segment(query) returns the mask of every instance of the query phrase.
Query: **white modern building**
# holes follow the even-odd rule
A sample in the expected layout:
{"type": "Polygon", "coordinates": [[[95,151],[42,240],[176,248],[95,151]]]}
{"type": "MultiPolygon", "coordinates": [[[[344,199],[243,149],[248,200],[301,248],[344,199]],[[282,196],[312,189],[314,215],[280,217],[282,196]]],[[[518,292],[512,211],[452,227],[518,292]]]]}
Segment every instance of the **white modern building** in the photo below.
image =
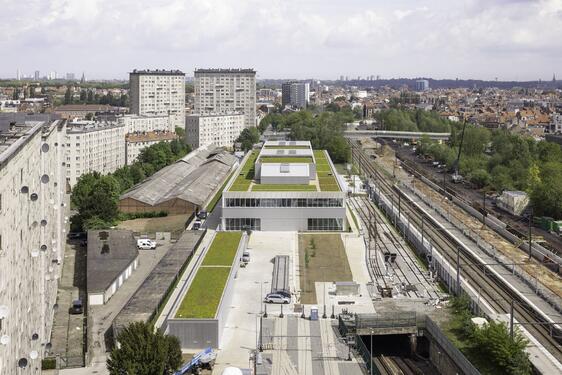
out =
{"type": "Polygon", "coordinates": [[[309,98],[310,92],[309,83],[290,82],[282,83],[282,107],[289,106],[299,108],[306,108],[309,102],[309,98]]]}
{"type": "Polygon", "coordinates": [[[117,118],[117,122],[125,126],[125,133],[149,132],[160,131],[175,132],[175,128],[174,117],[167,115],[156,115],[152,116],[148,115],[124,115],[117,118]]]}
{"type": "Polygon", "coordinates": [[[334,166],[325,150],[312,150],[309,141],[267,141],[261,150],[253,150],[246,155],[239,168],[228,183],[222,195],[222,209],[221,226],[225,230],[304,231],[341,231],[347,229],[346,214],[346,193],[342,191],[341,185],[337,178],[334,166]]]}
{"type": "Polygon", "coordinates": [[[194,90],[195,94],[194,113],[201,114],[213,114],[242,113],[245,117],[244,121],[245,127],[256,126],[256,72],[252,69],[196,69],[194,73],[194,90]]]}
{"type": "Polygon", "coordinates": [[[178,137],[176,133],[167,131],[152,131],[150,132],[139,132],[127,134],[125,138],[126,156],[125,164],[130,165],[135,162],[143,149],[151,146],[160,142],[170,142],[178,137]]]}
{"type": "Polygon", "coordinates": [[[183,127],[185,119],[185,74],[178,70],[134,70],[130,74],[130,111],[132,114],[148,116],[156,116],[171,115],[173,127],[183,127]]]}
{"type": "Polygon", "coordinates": [[[95,171],[104,174],[108,174],[125,165],[126,152],[125,143],[125,125],[114,122],[72,121],[67,124],[66,141],[66,179],[69,186],[73,187],[76,183],[81,175],[95,171]]]}
{"type": "Polygon", "coordinates": [[[0,124],[0,353],[0,375],[41,374],[41,361],[50,345],[51,330],[57,294],[57,285],[62,269],[61,263],[64,256],[65,237],[63,232],[64,224],[64,162],[65,123],[61,121],[48,122],[27,122],[14,125],[0,124]]]}
{"type": "Polygon", "coordinates": [[[186,116],[185,137],[186,143],[190,145],[192,149],[196,149],[202,146],[213,144],[219,147],[225,147],[232,148],[234,143],[244,128],[245,115],[241,114],[223,114],[215,115],[211,114],[205,115],[195,114],[186,116]]]}

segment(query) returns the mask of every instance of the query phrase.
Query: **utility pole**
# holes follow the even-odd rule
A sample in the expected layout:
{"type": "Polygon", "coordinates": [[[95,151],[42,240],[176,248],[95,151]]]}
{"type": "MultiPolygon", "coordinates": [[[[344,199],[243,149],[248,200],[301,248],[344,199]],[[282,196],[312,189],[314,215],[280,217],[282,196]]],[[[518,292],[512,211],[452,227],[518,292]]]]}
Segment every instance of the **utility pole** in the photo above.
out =
{"type": "Polygon", "coordinates": [[[484,191],[483,196],[483,210],[482,214],[483,226],[485,226],[486,212],[486,195],[484,191]]]}
{"type": "Polygon", "coordinates": [[[510,331],[510,336],[512,341],[513,341],[514,335],[514,300],[511,300],[510,307],[510,327],[509,325],[510,331]]]}
{"type": "Polygon", "coordinates": [[[457,247],[457,258],[456,271],[456,275],[457,281],[456,279],[457,285],[457,296],[459,296],[461,291],[460,280],[460,247],[457,247]]]}
{"type": "Polygon", "coordinates": [[[532,254],[532,226],[533,214],[533,210],[531,206],[530,211],[529,219],[529,223],[528,232],[529,230],[528,237],[529,255],[529,260],[531,260],[532,254]]]}

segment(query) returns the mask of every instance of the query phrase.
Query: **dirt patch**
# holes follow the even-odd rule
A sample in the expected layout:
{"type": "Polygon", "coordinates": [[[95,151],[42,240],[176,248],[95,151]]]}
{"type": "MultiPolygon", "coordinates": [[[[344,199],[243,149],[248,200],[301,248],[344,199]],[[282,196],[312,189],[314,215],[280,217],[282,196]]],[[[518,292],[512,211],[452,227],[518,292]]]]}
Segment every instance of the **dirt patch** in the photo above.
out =
{"type": "Polygon", "coordinates": [[[180,234],[185,228],[185,224],[189,216],[187,215],[171,215],[171,216],[152,218],[144,218],[125,221],[118,224],[118,228],[130,230],[134,232],[144,233],[167,232],[171,232],[174,234],[180,234]]]}
{"type": "Polygon", "coordinates": [[[316,304],[317,302],[315,287],[315,282],[352,281],[352,275],[351,271],[343,243],[340,234],[299,234],[299,257],[300,273],[301,303],[306,304],[316,304]]]}

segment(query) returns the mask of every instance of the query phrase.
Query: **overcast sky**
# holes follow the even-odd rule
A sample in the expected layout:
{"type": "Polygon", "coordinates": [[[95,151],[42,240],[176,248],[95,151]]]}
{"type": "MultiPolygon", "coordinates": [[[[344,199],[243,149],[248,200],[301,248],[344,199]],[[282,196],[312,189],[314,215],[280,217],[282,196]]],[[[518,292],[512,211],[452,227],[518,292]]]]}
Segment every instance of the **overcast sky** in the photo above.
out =
{"type": "Polygon", "coordinates": [[[192,76],[195,67],[254,67],[258,72],[258,78],[307,78],[334,79],[340,76],[379,75],[383,78],[410,77],[517,80],[551,79],[554,72],[562,80],[562,0],[224,0],[0,0],[0,77],[15,77],[18,67],[25,75],[39,69],[42,75],[49,71],[85,73],[88,78],[127,78],[133,68],[178,68],[192,76]]]}

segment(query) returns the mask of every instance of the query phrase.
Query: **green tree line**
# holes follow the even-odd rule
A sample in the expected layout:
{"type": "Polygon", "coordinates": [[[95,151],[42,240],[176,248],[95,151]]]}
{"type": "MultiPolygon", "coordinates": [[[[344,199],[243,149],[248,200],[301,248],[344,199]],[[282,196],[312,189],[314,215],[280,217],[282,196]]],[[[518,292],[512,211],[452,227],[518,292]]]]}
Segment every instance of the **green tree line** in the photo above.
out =
{"type": "Polygon", "coordinates": [[[160,142],[142,150],[136,162],[118,169],[112,174],[105,175],[95,172],[82,175],[72,190],[71,201],[78,213],[71,218],[71,231],[79,231],[93,229],[104,229],[113,225],[120,217],[117,204],[120,195],[124,192],[166,166],[170,165],[191,151],[190,147],[181,139],[177,139],[170,142],[160,142]]]}
{"type": "Polygon", "coordinates": [[[449,132],[455,127],[454,123],[446,119],[441,118],[438,113],[432,111],[418,110],[402,110],[393,108],[376,113],[375,118],[380,123],[382,130],[421,132],[449,132]]]}
{"type": "Polygon", "coordinates": [[[269,114],[262,119],[259,126],[261,131],[263,131],[270,126],[276,131],[289,130],[291,140],[299,140],[310,141],[314,149],[326,149],[335,163],[339,163],[348,161],[350,157],[350,148],[343,136],[343,132],[345,128],[345,124],[355,120],[355,114],[351,111],[336,111],[338,112],[325,111],[317,114],[307,110],[281,114],[277,113],[269,114]]]}
{"type": "Polygon", "coordinates": [[[119,96],[115,96],[110,92],[105,95],[101,95],[96,93],[92,90],[84,89],[80,90],[80,96],[78,100],[75,99],[71,89],[67,88],[64,98],[64,104],[98,104],[125,107],[129,106],[129,99],[128,95],[122,94],[119,96]]]}
{"type": "MultiPolygon", "coordinates": [[[[500,193],[505,190],[519,190],[527,192],[530,196],[534,214],[538,216],[548,216],[556,218],[562,218],[562,150],[559,145],[545,141],[537,141],[530,137],[514,134],[502,129],[492,130],[471,125],[466,126],[459,167],[459,172],[479,188],[500,193]]],[[[418,150],[421,154],[428,155],[452,168],[458,154],[461,136],[461,123],[451,127],[452,135],[451,141],[447,144],[439,144],[426,137],[421,138],[418,150]]]]}

